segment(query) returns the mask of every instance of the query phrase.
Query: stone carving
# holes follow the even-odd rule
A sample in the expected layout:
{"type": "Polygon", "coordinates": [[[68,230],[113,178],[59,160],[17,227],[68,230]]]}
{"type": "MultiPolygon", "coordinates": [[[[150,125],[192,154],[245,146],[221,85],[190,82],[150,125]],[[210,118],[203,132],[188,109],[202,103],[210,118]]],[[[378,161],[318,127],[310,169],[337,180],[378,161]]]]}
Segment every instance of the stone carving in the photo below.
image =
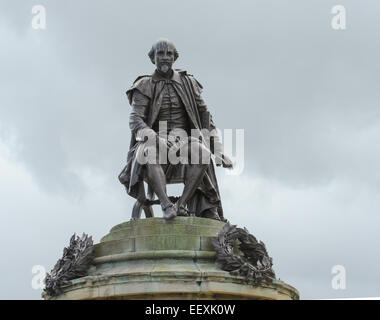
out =
{"type": "Polygon", "coordinates": [[[269,283],[275,278],[275,274],[272,268],[272,258],[268,256],[266,248],[263,242],[256,239],[246,228],[242,229],[228,223],[226,223],[215,239],[212,239],[212,243],[217,253],[217,260],[221,265],[222,270],[228,271],[234,275],[240,275],[245,277],[249,280],[252,280],[257,286],[263,281],[269,283]],[[234,246],[237,239],[239,243],[238,249],[243,253],[243,256],[234,254],[234,246]]]}
{"type": "Polygon", "coordinates": [[[94,258],[94,250],[92,237],[83,233],[82,237],[76,236],[76,233],[71,237],[69,246],[63,249],[63,257],[59,259],[51,272],[46,274],[45,283],[45,287],[44,291],[51,297],[56,296],[62,293],[62,287],[65,285],[70,284],[70,280],[88,275],[86,274],[94,258]]]}

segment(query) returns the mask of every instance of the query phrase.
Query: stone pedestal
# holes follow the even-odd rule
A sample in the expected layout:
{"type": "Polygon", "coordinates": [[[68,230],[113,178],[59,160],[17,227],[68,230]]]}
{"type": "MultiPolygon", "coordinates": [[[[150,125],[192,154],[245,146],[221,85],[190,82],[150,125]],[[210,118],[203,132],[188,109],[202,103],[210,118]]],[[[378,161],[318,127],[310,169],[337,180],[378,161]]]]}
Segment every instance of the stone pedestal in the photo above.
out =
{"type": "Polygon", "coordinates": [[[260,299],[299,299],[298,290],[281,281],[275,281],[270,285],[255,286],[238,276],[233,276],[226,272],[221,270],[215,262],[215,253],[210,239],[215,237],[221,229],[224,223],[215,220],[192,217],[177,217],[170,221],[158,218],[135,220],[116,225],[95,247],[95,266],[90,269],[88,276],[73,280],[71,285],[64,287],[64,293],[53,299],[72,299],[76,300],[89,299],[260,299]]]}

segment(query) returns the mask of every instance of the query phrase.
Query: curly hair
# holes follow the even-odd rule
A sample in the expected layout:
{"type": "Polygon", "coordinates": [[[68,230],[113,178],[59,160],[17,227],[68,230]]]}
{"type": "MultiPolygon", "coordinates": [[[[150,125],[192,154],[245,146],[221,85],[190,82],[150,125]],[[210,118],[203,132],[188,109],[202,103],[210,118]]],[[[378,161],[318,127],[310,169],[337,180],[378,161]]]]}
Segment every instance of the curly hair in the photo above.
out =
{"type": "Polygon", "coordinates": [[[174,61],[177,60],[177,59],[179,56],[178,52],[175,46],[170,40],[163,38],[159,39],[152,45],[152,47],[148,53],[148,55],[153,64],[155,64],[155,55],[156,49],[162,48],[166,48],[171,45],[174,51],[174,61]]]}

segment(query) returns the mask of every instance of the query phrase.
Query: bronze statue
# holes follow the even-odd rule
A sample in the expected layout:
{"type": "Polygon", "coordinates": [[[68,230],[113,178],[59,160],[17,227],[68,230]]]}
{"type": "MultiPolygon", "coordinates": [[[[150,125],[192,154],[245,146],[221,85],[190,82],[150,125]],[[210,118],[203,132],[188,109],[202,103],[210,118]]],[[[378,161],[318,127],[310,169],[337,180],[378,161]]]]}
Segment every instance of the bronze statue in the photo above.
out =
{"type": "Polygon", "coordinates": [[[119,180],[126,188],[128,194],[137,199],[132,215],[133,220],[139,218],[143,208],[147,217],[153,217],[151,205],[157,203],[161,204],[164,218],[171,219],[177,215],[182,216],[190,215],[221,220],[225,221],[213,162],[210,154],[214,154],[220,161],[216,164],[228,168],[232,168],[232,161],[225,155],[216,151],[221,149],[221,144],[217,135],[212,135],[211,142],[206,143],[206,138],[202,134],[205,129],[214,132],[216,128],[211,116],[201,96],[202,86],[195,78],[184,70],[172,69],[172,65],[178,57],[178,53],[173,43],[165,39],[160,39],[152,47],[148,55],[156,68],[153,74],[138,77],[126,93],[132,108],[129,123],[132,134],[130,148],[127,159],[127,164],[119,176],[119,180]],[[200,163],[194,162],[191,157],[183,156],[178,164],[159,160],[163,149],[166,157],[170,152],[192,155],[200,152],[204,161],[200,163]],[[168,197],[166,190],[166,184],[184,182],[184,189],[181,197],[168,197]],[[139,159],[148,155],[153,155],[154,159],[159,161],[142,163],[139,159]],[[189,138],[179,139],[182,132],[187,134],[189,138]],[[199,133],[201,138],[193,136],[194,130],[199,133]],[[144,181],[148,186],[147,196],[145,192],[144,181]],[[158,195],[158,201],[154,199],[154,194],[158,195]]]}

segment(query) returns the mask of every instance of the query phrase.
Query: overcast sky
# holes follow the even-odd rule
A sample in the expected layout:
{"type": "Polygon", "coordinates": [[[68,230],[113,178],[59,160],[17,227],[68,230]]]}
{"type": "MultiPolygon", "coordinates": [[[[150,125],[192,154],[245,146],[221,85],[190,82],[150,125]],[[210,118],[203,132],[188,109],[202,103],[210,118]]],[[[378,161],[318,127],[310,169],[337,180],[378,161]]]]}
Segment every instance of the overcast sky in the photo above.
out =
{"type": "Polygon", "coordinates": [[[234,224],[246,227],[258,238],[264,241],[273,260],[277,276],[299,290],[303,299],[380,296],[379,216],[380,204],[380,61],[380,2],[373,0],[350,1],[298,0],[222,1],[72,0],[60,1],[0,0],[0,210],[1,276],[0,299],[40,299],[41,290],[31,289],[32,266],[43,265],[50,272],[74,232],[92,234],[96,242],[113,226],[129,219],[134,200],[128,196],[116,178],[125,163],[130,137],[128,119],[130,110],[125,92],[137,76],[150,73],[155,69],[146,55],[156,38],[167,37],[176,44],[179,54],[175,67],[188,70],[204,87],[203,96],[219,129],[245,129],[245,170],[240,176],[227,176],[222,168],[216,168],[225,215],[234,224]],[[345,5],[347,13],[347,30],[333,30],[331,8],[337,4],[345,5]],[[333,265],[344,265],[347,275],[346,290],[334,290],[331,285],[333,265]],[[46,30],[32,29],[32,7],[35,3],[46,7],[46,30]]]}

